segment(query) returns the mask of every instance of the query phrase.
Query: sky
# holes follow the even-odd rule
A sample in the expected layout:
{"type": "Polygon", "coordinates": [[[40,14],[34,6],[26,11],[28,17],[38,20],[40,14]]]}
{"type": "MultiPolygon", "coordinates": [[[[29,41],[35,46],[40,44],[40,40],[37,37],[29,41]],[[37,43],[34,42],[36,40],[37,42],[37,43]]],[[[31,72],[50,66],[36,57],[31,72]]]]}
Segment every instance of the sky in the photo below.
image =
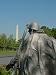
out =
{"type": "Polygon", "coordinates": [[[34,21],[38,22],[41,26],[45,25],[51,28],[54,27],[56,27],[56,0],[0,0],[0,33],[5,33],[7,35],[13,34],[15,37],[16,31],[16,24],[20,25],[19,26],[19,32],[22,33],[23,33],[25,25],[34,21]]]}

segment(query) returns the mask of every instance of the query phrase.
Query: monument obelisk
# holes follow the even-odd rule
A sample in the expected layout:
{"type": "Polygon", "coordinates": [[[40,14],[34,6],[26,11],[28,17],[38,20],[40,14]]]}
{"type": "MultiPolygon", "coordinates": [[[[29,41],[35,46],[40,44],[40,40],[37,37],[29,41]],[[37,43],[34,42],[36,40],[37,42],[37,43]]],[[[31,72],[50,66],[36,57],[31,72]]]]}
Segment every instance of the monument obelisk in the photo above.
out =
{"type": "Polygon", "coordinates": [[[19,32],[18,27],[18,23],[16,26],[16,41],[17,43],[19,39],[18,38],[18,30],[19,32]]]}

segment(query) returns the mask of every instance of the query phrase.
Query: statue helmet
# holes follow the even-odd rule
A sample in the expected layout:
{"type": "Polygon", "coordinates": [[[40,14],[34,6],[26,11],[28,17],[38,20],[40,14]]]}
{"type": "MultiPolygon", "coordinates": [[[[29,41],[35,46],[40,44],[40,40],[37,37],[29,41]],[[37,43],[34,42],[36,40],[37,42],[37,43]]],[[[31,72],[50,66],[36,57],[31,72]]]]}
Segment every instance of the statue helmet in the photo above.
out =
{"type": "Polygon", "coordinates": [[[32,22],[29,26],[30,29],[35,30],[39,30],[40,29],[39,24],[35,23],[37,22],[32,22]]]}

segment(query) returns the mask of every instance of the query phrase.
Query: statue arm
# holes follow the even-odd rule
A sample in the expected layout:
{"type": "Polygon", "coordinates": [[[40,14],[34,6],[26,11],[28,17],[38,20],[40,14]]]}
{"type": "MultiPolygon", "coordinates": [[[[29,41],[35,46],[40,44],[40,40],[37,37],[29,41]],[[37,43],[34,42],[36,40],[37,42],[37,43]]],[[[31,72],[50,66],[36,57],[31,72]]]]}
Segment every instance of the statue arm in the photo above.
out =
{"type": "MultiPolygon", "coordinates": [[[[49,38],[51,39],[47,39],[46,42],[44,39],[44,45],[42,42],[42,45],[41,50],[43,48],[45,50],[42,50],[44,54],[45,54],[55,60],[56,60],[56,54],[54,46],[53,42],[54,44],[53,39],[49,38]]],[[[55,46],[56,46],[56,45],[55,44],[55,46]]]]}
{"type": "Polygon", "coordinates": [[[51,37],[52,38],[49,38],[46,42],[46,48],[45,53],[54,59],[56,59],[56,44],[55,46],[56,42],[55,39],[51,37]]]}
{"type": "Polygon", "coordinates": [[[56,53],[54,52],[52,52],[44,51],[45,54],[54,60],[56,60],[56,53]]]}

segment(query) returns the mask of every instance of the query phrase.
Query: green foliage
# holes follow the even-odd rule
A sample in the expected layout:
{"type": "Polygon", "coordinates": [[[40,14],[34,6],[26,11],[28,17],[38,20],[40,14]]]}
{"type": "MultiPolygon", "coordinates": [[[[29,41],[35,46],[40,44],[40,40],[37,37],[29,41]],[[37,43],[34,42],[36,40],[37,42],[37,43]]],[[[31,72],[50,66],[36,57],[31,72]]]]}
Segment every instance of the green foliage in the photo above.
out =
{"type": "Polygon", "coordinates": [[[0,37],[0,50],[16,50],[19,46],[20,42],[18,41],[17,43],[16,41],[13,36],[14,35],[10,35],[8,38],[5,34],[1,34],[0,37]]]}
{"type": "Polygon", "coordinates": [[[7,38],[5,34],[1,34],[3,35],[0,35],[0,46],[3,47],[1,46],[6,47],[7,45],[7,38]]]}
{"type": "Polygon", "coordinates": [[[45,26],[42,26],[41,29],[43,29],[46,34],[55,38],[56,38],[56,28],[53,28],[51,29],[45,26]]]}
{"type": "Polygon", "coordinates": [[[0,50],[0,55],[15,55],[16,53],[16,51],[12,50],[0,50]]]}
{"type": "Polygon", "coordinates": [[[54,38],[56,38],[56,28],[52,28],[51,32],[54,38]]]}
{"type": "Polygon", "coordinates": [[[11,75],[10,71],[6,71],[5,66],[0,66],[0,75],[11,75]]]}
{"type": "MultiPolygon", "coordinates": [[[[12,67],[8,72],[6,69],[6,65],[0,65],[0,75],[11,75],[14,70],[12,67]]],[[[17,69],[16,75],[19,75],[19,70],[17,69]]]]}

